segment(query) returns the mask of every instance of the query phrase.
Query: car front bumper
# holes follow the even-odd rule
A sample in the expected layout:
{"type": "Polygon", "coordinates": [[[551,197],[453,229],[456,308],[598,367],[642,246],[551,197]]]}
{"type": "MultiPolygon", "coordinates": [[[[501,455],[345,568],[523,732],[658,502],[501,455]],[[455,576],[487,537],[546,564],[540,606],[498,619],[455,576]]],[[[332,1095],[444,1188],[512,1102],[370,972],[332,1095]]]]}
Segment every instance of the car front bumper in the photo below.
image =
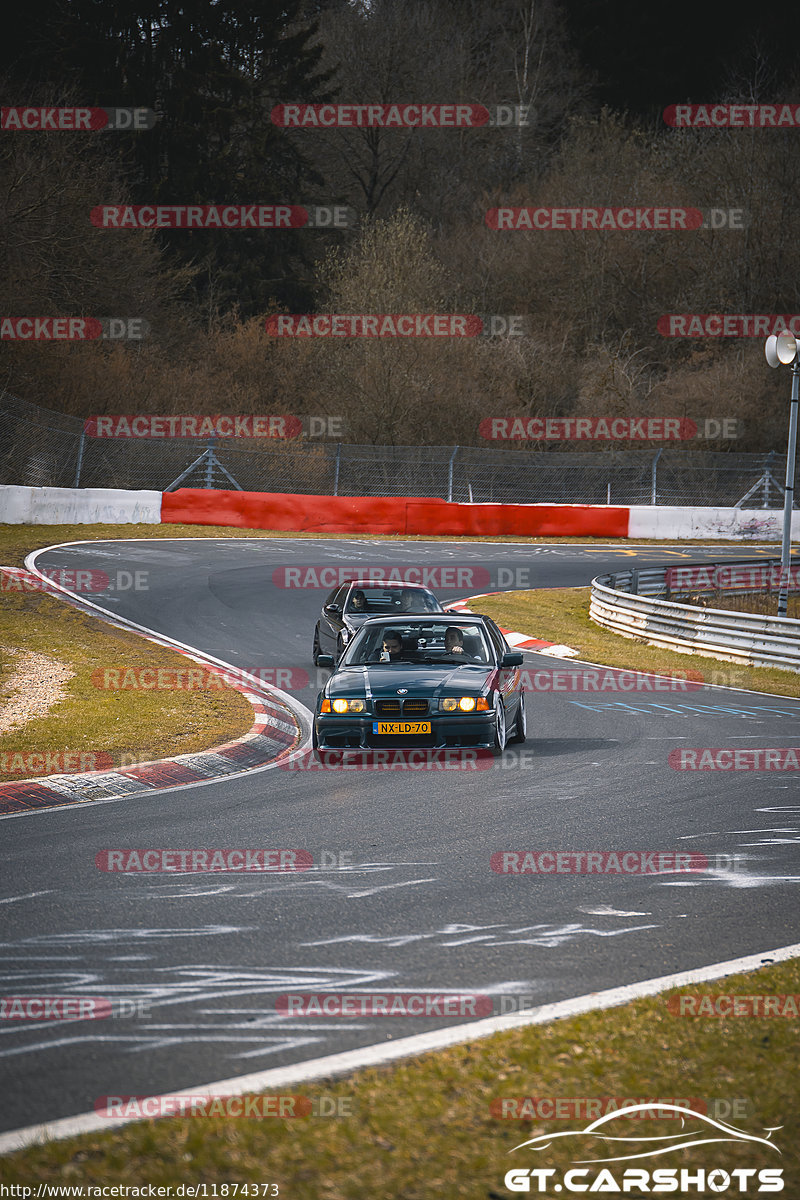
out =
{"type": "MultiPolygon", "coordinates": [[[[495,713],[491,711],[466,715],[432,714],[417,719],[431,722],[431,734],[395,735],[381,735],[373,732],[373,724],[380,720],[385,721],[390,718],[377,718],[371,715],[360,717],[350,713],[337,716],[316,714],[315,721],[317,744],[320,749],[441,748],[493,748],[495,732],[495,713]]],[[[392,719],[413,720],[418,718],[405,717],[392,719]]]]}

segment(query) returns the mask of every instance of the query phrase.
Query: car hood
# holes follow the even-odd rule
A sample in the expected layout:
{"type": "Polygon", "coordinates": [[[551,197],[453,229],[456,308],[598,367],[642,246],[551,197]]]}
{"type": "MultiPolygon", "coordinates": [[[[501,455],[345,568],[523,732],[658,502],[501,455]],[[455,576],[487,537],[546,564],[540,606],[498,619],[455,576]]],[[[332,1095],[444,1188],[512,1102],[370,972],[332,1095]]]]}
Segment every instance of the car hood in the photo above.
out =
{"type": "Polygon", "coordinates": [[[398,688],[408,688],[407,696],[423,696],[427,697],[451,694],[474,694],[486,690],[487,680],[495,668],[482,664],[448,664],[440,666],[398,663],[394,664],[377,664],[366,667],[346,667],[336,672],[325,687],[325,694],[340,696],[364,696],[366,686],[375,697],[397,696],[398,688]]]}

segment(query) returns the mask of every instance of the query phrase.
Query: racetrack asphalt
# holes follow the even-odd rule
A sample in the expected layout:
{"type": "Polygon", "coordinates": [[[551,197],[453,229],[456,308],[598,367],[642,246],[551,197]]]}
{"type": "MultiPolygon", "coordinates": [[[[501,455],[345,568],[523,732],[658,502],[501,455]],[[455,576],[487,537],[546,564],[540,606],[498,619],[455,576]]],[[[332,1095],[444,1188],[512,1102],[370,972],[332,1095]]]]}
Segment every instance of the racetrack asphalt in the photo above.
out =
{"type": "MultiPolygon", "coordinates": [[[[354,771],[258,770],[230,779],[15,817],[2,823],[3,995],[107,996],[135,1014],[80,1021],[1,1021],[0,1060],[6,1083],[0,1099],[0,1131],[92,1110],[99,1096],[160,1094],[464,1022],[464,1017],[289,1017],[275,1009],[281,994],[329,992],[476,993],[531,1007],[800,941],[800,801],[797,772],[675,771],[666,759],[674,747],[772,747],[800,745],[800,701],[706,687],[677,694],[528,693],[528,743],[485,771],[354,771]],[[218,848],[306,848],[317,866],[300,874],[121,874],[98,870],[94,856],[110,848],[218,848]],[[688,851],[709,855],[713,869],[686,874],[498,874],[489,866],[492,852],[511,851],[688,851]]],[[[625,567],[758,556],[751,548],[547,546],[256,538],[92,543],[55,549],[38,556],[37,567],[143,572],[147,586],[91,595],[93,602],[242,669],[276,671],[275,680],[309,710],[326,675],[310,663],[312,629],[327,589],[284,588],[273,574],[286,568],[418,565],[474,570],[472,587],[435,588],[444,600],[509,588],[587,585],[594,574],[625,567]]],[[[526,652],[526,664],[549,670],[569,665],[526,652]]],[[[687,668],[706,670],[718,663],[686,658],[687,668]]]]}

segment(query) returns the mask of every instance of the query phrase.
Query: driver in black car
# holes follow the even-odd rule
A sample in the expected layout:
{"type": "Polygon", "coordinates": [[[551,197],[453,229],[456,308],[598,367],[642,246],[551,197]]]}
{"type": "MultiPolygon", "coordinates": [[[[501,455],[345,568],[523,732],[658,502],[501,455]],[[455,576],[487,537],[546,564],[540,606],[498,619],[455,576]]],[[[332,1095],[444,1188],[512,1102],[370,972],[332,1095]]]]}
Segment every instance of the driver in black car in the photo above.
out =
{"type": "Polygon", "coordinates": [[[357,613],[365,613],[367,610],[367,606],[365,594],[362,589],[356,589],[351,596],[350,607],[351,611],[357,613]]]}

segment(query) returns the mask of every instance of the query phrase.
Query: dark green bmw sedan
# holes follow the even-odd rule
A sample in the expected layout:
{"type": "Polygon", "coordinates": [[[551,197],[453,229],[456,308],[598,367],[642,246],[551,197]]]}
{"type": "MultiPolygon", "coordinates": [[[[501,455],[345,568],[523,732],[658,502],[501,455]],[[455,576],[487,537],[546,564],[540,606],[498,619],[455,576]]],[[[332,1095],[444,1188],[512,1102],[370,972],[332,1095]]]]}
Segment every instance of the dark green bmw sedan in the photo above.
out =
{"type": "MultiPolygon", "coordinates": [[[[483,748],[500,755],[509,741],[524,742],[526,735],[526,713],[521,678],[522,653],[511,651],[498,627],[488,616],[457,614],[368,619],[356,633],[316,701],[312,741],[315,751],[392,748],[483,748]]],[[[334,668],[334,657],[322,655],[318,665],[334,668]]]]}

